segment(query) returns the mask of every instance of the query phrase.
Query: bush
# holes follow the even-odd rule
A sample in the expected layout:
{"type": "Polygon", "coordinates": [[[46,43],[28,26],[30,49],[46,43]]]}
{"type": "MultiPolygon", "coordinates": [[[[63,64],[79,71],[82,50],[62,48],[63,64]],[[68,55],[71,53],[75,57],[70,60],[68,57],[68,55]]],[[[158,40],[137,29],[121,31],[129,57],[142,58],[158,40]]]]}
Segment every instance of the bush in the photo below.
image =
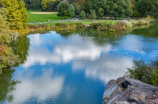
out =
{"type": "Polygon", "coordinates": [[[143,25],[147,25],[151,22],[150,21],[144,20],[131,20],[133,21],[129,21],[133,24],[133,26],[143,25]]]}
{"type": "Polygon", "coordinates": [[[86,26],[81,22],[76,22],[78,23],[74,23],[76,24],[76,28],[86,28],[86,26]]]}
{"type": "Polygon", "coordinates": [[[120,31],[130,29],[133,27],[132,23],[126,20],[123,20],[116,23],[116,24],[112,26],[112,30],[113,29],[117,31],[120,31]]]}
{"type": "Polygon", "coordinates": [[[80,15],[81,19],[85,19],[86,17],[86,15],[84,11],[82,11],[80,15]]]}
{"type": "Polygon", "coordinates": [[[133,78],[143,81],[145,83],[151,84],[157,86],[158,86],[158,68],[157,64],[158,65],[157,61],[153,61],[153,62],[147,64],[142,60],[138,61],[134,61],[135,66],[134,67],[130,69],[131,68],[128,68],[128,72],[126,74],[127,77],[133,78]]]}
{"type": "Polygon", "coordinates": [[[99,23],[93,22],[95,23],[91,23],[90,26],[92,28],[102,31],[106,31],[110,29],[111,29],[112,25],[113,24],[108,24],[105,22],[106,23],[100,22],[99,23]]]}
{"type": "Polygon", "coordinates": [[[87,27],[82,23],[80,22],[76,22],[78,23],[72,23],[68,24],[64,23],[56,23],[55,25],[55,29],[59,30],[70,29],[83,28],[87,27]]]}

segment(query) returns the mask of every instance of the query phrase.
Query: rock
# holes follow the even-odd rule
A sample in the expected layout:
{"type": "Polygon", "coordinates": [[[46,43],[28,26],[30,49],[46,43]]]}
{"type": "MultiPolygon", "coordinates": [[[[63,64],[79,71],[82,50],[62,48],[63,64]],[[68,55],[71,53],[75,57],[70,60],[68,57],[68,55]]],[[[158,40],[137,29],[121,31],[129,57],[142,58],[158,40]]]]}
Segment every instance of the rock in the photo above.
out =
{"type": "MultiPolygon", "coordinates": [[[[150,104],[152,102],[158,101],[158,87],[144,83],[138,80],[124,77],[121,77],[116,80],[113,80],[109,81],[104,91],[103,98],[103,104],[150,104]]],[[[157,102],[156,104],[158,104],[157,102]]]]}

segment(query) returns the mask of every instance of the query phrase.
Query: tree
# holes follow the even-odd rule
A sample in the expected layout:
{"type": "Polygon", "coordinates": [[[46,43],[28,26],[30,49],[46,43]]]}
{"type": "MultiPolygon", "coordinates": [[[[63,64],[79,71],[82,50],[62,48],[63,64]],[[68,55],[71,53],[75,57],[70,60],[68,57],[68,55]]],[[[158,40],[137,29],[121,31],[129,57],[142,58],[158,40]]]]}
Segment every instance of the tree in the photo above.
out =
{"type": "Polygon", "coordinates": [[[8,17],[5,15],[7,14],[4,8],[0,8],[0,74],[1,74],[3,69],[9,66],[13,66],[17,61],[18,63],[18,59],[17,56],[14,55],[11,48],[8,47],[10,42],[11,42],[11,33],[9,29],[9,27],[6,21],[6,18],[4,17],[8,17]]]}
{"type": "Polygon", "coordinates": [[[88,2],[88,6],[90,10],[94,10],[98,18],[103,16],[105,14],[104,11],[105,10],[106,12],[107,0],[89,0],[88,2]]]}
{"type": "Polygon", "coordinates": [[[107,6],[105,8],[105,14],[109,16],[118,17],[127,17],[132,15],[133,13],[131,6],[131,1],[129,0],[107,0],[107,6]]]}
{"type": "Polygon", "coordinates": [[[28,17],[26,10],[25,5],[23,0],[6,0],[8,1],[4,0],[1,0],[0,3],[2,6],[3,7],[6,9],[7,13],[7,23],[8,23],[10,28],[13,29],[19,29],[19,30],[27,27],[28,17]]]}
{"type": "Polygon", "coordinates": [[[0,46],[1,44],[5,45],[3,44],[8,44],[11,40],[11,39],[9,35],[9,26],[7,24],[6,20],[7,14],[5,9],[4,8],[0,8],[0,46]]]}
{"type": "Polygon", "coordinates": [[[30,8],[34,10],[41,10],[41,0],[30,0],[30,8]]]}
{"type": "Polygon", "coordinates": [[[75,10],[73,5],[71,4],[70,3],[68,10],[68,14],[67,15],[68,17],[72,17],[75,16],[75,10]]]}
{"type": "Polygon", "coordinates": [[[81,19],[85,19],[86,17],[86,15],[84,11],[82,11],[80,15],[81,19]]]}
{"type": "Polygon", "coordinates": [[[43,11],[44,10],[47,8],[47,0],[42,0],[41,3],[43,11]]]}
{"type": "Polygon", "coordinates": [[[24,0],[25,4],[25,6],[27,9],[31,9],[30,5],[30,3],[31,5],[30,0],[24,0]]]}
{"type": "Polygon", "coordinates": [[[102,18],[104,15],[104,9],[103,8],[99,8],[98,11],[98,17],[102,18]]]}
{"type": "Polygon", "coordinates": [[[58,12],[58,14],[56,15],[64,17],[70,17],[68,16],[73,17],[75,14],[75,10],[73,5],[71,4],[69,4],[69,2],[65,0],[63,1],[61,1],[58,6],[58,10],[57,8],[58,12]]]}
{"type": "Polygon", "coordinates": [[[48,11],[52,11],[55,10],[56,6],[55,7],[56,2],[51,0],[48,0],[47,2],[47,6],[46,10],[48,11]]]}
{"type": "Polygon", "coordinates": [[[85,11],[86,15],[88,15],[86,14],[90,12],[89,11],[88,0],[75,0],[77,1],[73,2],[73,4],[75,8],[76,11],[75,11],[78,16],[81,12],[81,11],[85,11]]]}
{"type": "Polygon", "coordinates": [[[146,17],[148,15],[150,15],[156,17],[158,16],[158,0],[139,0],[137,3],[136,7],[138,12],[139,12],[141,16],[146,17]]]}
{"type": "Polygon", "coordinates": [[[97,16],[96,15],[95,11],[93,10],[91,10],[91,15],[94,20],[95,20],[97,16]]]}
{"type": "Polygon", "coordinates": [[[76,2],[74,2],[73,5],[75,9],[75,14],[78,15],[81,13],[81,6],[76,2]]]}

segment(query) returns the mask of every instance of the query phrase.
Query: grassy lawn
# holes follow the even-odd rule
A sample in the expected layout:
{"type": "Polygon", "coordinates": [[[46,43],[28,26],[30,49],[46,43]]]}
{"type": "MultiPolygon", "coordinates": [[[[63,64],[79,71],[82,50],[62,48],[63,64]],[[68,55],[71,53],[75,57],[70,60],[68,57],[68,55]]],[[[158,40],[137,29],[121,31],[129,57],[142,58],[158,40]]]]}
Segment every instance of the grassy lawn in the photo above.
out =
{"type": "MultiPolygon", "coordinates": [[[[66,21],[62,21],[62,20],[63,17],[59,17],[58,18],[57,13],[51,14],[40,14],[42,12],[43,13],[47,13],[49,12],[39,11],[33,11],[30,10],[28,11],[27,12],[29,16],[29,24],[31,22],[35,22],[33,21],[38,22],[42,22],[40,21],[44,22],[48,22],[48,20],[59,21],[61,21],[60,23],[65,23],[69,24],[70,23],[81,22],[85,24],[86,25],[87,25],[91,24],[94,20],[89,19],[74,21],[69,21],[71,22],[66,21]],[[31,14],[34,12],[39,13],[39,14],[31,14]]],[[[116,20],[95,20],[95,22],[104,22],[107,21],[105,22],[110,23],[114,24],[118,21],[116,20]]],[[[48,23],[42,23],[40,24],[44,24],[52,26],[56,26],[54,25],[58,22],[52,22],[48,23]]],[[[38,25],[39,24],[31,23],[34,25],[38,25]]]]}
{"type": "Polygon", "coordinates": [[[43,12],[41,11],[27,11],[27,12],[29,16],[29,24],[31,22],[35,22],[33,21],[38,22],[42,22],[40,21],[44,22],[48,22],[48,20],[59,21],[57,20],[62,20],[62,17],[58,17],[57,14],[58,13],[52,14],[31,14],[31,12],[43,12]]]}
{"type": "MultiPolygon", "coordinates": [[[[60,23],[65,23],[69,24],[72,23],[81,22],[86,25],[88,25],[92,23],[94,21],[92,20],[80,20],[76,21],[72,21],[68,22],[69,21],[63,21],[59,22],[60,23]]],[[[95,20],[95,22],[103,22],[115,24],[115,23],[119,21],[117,20],[95,20]]],[[[56,23],[58,23],[58,22],[52,22],[48,23],[40,23],[43,24],[53,26],[55,26],[56,23]]],[[[32,24],[35,25],[39,25],[37,24],[32,24]]]]}

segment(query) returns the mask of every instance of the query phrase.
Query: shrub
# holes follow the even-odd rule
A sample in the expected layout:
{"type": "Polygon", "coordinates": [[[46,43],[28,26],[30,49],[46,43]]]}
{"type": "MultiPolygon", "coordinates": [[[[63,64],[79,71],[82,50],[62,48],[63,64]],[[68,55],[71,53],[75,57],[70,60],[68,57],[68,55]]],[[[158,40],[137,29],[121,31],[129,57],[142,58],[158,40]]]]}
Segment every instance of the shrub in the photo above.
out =
{"type": "Polygon", "coordinates": [[[106,31],[110,29],[112,25],[113,24],[108,24],[105,22],[106,23],[100,22],[99,23],[93,22],[95,23],[91,23],[90,26],[92,28],[102,31],[106,31]]]}
{"type": "Polygon", "coordinates": [[[68,24],[64,23],[56,23],[55,25],[55,29],[59,30],[70,29],[83,28],[87,27],[82,23],[80,22],[76,22],[78,23],[72,23],[68,24]]]}
{"type": "Polygon", "coordinates": [[[151,18],[148,14],[146,18],[149,20],[153,19],[151,18]]]}
{"type": "Polygon", "coordinates": [[[116,23],[116,24],[112,26],[112,30],[113,29],[117,31],[120,31],[130,29],[133,27],[132,23],[126,20],[123,20],[116,23]]]}
{"type": "Polygon", "coordinates": [[[133,21],[129,21],[133,24],[133,26],[143,25],[147,25],[151,22],[150,21],[144,20],[131,20],[133,21]]]}
{"type": "Polygon", "coordinates": [[[116,24],[112,26],[112,29],[116,31],[120,31],[123,30],[123,27],[121,23],[117,22],[116,24]]]}
{"type": "Polygon", "coordinates": [[[143,60],[139,60],[141,61],[134,61],[134,65],[135,65],[134,67],[130,69],[131,68],[128,68],[128,72],[126,74],[127,77],[133,78],[143,81],[145,83],[151,84],[157,86],[158,86],[158,65],[157,67],[158,63],[156,61],[149,63],[146,64],[143,60]]]}
{"type": "Polygon", "coordinates": [[[76,22],[78,23],[74,23],[76,24],[76,28],[85,28],[86,26],[81,22],[76,22]]]}

